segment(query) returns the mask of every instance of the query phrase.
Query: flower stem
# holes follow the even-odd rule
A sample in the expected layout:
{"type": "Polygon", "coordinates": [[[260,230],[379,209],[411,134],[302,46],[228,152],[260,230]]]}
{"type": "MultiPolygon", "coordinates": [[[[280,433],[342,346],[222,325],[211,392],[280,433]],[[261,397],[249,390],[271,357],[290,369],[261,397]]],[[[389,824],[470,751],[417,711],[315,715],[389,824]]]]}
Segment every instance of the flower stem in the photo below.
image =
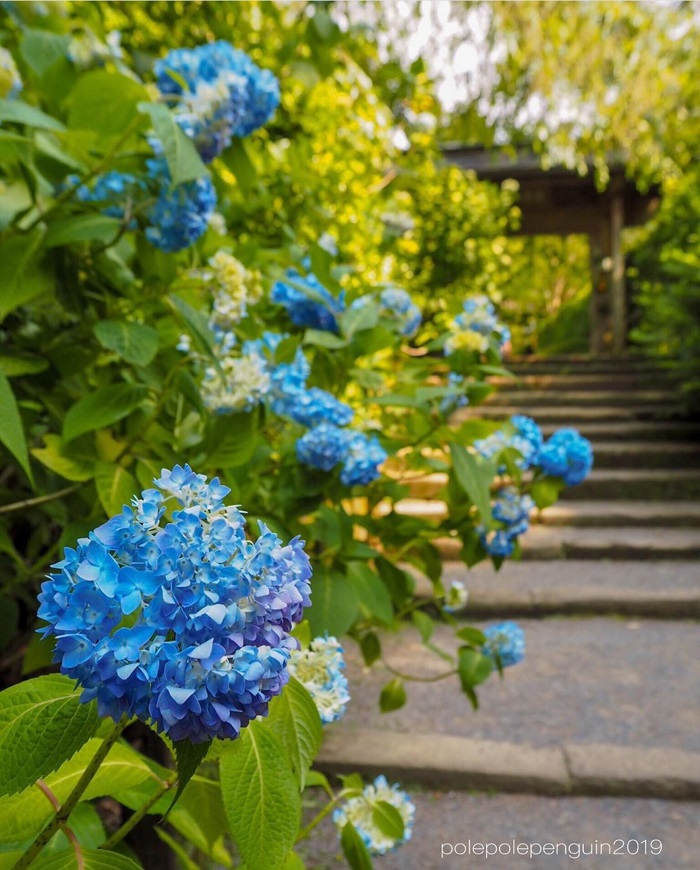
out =
{"type": "Polygon", "coordinates": [[[23,870],[31,865],[34,860],[55,834],[65,823],[76,806],[111,749],[128,723],[128,717],[123,717],[105,738],[66,800],[50,821],[39,833],[35,839],[15,864],[12,870],[23,870]]]}
{"type": "Polygon", "coordinates": [[[295,844],[307,838],[317,825],[327,816],[340,800],[342,796],[342,794],[333,798],[312,820],[307,826],[300,831],[295,842],[295,844]]]}
{"type": "Polygon", "coordinates": [[[13,512],[28,507],[37,505],[60,498],[73,492],[81,487],[83,483],[76,483],[61,490],[41,496],[7,504],[0,506],[0,514],[13,512]]]}
{"type": "Polygon", "coordinates": [[[402,672],[387,663],[385,659],[381,659],[381,662],[388,671],[396,676],[408,681],[429,683],[436,682],[446,679],[458,673],[458,669],[453,669],[434,676],[419,676],[402,672]]]}
{"type": "Polygon", "coordinates": [[[112,849],[116,845],[133,830],[148,813],[151,808],[177,783],[177,777],[163,782],[161,786],[148,801],[132,814],[130,818],[113,833],[99,848],[106,850],[112,849]]]}

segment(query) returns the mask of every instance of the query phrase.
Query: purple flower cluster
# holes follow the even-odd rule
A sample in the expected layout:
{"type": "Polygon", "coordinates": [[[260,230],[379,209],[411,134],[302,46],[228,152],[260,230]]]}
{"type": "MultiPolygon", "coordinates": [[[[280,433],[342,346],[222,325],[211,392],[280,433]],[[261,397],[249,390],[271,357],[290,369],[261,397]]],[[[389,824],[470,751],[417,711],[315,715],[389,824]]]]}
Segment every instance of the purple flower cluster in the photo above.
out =
{"type": "Polygon", "coordinates": [[[186,466],[163,471],[159,479],[117,515],[69,548],[41,588],[39,617],[48,623],[41,633],[57,636],[55,660],[61,663],[61,671],[82,684],[82,701],[96,700],[100,714],[118,720],[125,714],[149,721],[174,740],[206,741],[215,737],[234,738],[254,717],[266,714],[270,699],[279,693],[289,678],[286,667],[291,651],[299,646],[289,634],[310,602],[310,563],[298,537],[285,544],[262,523],[257,541],[247,540],[243,513],[221,501],[231,491],[216,479],[209,481],[186,466]]]}
{"type": "Polygon", "coordinates": [[[228,42],[221,40],[191,49],[182,48],[172,50],[154,65],[158,88],[173,106],[176,120],[185,133],[192,138],[204,162],[210,162],[229,146],[234,136],[247,136],[269,120],[280,103],[279,82],[270,71],[258,67],[245,52],[236,49],[228,42]]]}

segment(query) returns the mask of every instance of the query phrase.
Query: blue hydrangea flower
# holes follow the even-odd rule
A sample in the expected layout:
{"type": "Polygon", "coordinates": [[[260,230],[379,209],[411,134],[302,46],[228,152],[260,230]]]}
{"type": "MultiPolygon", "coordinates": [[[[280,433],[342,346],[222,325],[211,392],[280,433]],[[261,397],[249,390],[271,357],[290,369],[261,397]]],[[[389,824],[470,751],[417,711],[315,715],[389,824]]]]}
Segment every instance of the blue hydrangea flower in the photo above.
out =
{"type": "Polygon", "coordinates": [[[581,483],[588,475],[593,465],[593,452],[591,443],[576,430],[572,428],[563,428],[556,431],[538,452],[535,462],[547,475],[561,477],[566,485],[575,485],[581,483]]]}
{"type": "Polygon", "coordinates": [[[47,624],[41,634],[56,636],[55,661],[60,662],[62,672],[81,683],[83,701],[96,700],[100,714],[118,720],[124,715],[138,717],[177,740],[205,741],[215,737],[235,738],[254,717],[266,714],[270,699],[280,692],[288,679],[287,664],[291,651],[299,646],[290,633],[310,603],[310,564],[298,537],[285,544],[262,523],[257,541],[247,539],[243,513],[222,503],[230,489],[193,472],[187,465],[163,471],[159,479],[117,515],[69,548],[41,588],[39,615],[47,624]]]}
{"type": "Polygon", "coordinates": [[[12,99],[16,97],[23,88],[23,83],[13,57],[7,49],[0,47],[0,98],[12,99]]]}
{"type": "Polygon", "coordinates": [[[395,316],[399,322],[399,330],[401,334],[409,338],[415,335],[422,321],[422,315],[420,310],[413,302],[409,294],[402,288],[390,287],[384,289],[380,294],[380,313],[395,316]]]}
{"type": "Polygon", "coordinates": [[[463,301],[463,310],[454,320],[451,325],[451,332],[444,344],[444,354],[449,355],[458,351],[470,352],[475,351],[482,353],[491,348],[500,352],[503,347],[510,339],[510,332],[506,326],[498,320],[495,309],[488,297],[480,294],[463,301]]]}
{"type": "Polygon", "coordinates": [[[247,136],[271,118],[280,102],[279,82],[269,70],[260,69],[245,52],[236,49],[227,41],[219,41],[190,49],[173,49],[153,66],[159,90],[173,104],[176,120],[187,135],[191,137],[205,162],[210,162],[230,144],[234,136],[247,136]]]}
{"type": "Polygon", "coordinates": [[[380,474],[379,467],[389,457],[379,442],[376,436],[367,437],[363,432],[353,432],[347,443],[347,454],[340,475],[340,479],[343,484],[348,486],[359,485],[366,485],[378,478],[380,474]]]}
{"type": "MultiPolygon", "coordinates": [[[[522,470],[527,470],[532,466],[544,441],[540,427],[532,418],[522,415],[515,415],[510,418],[510,423],[516,430],[512,434],[504,430],[498,430],[486,438],[477,440],[474,444],[475,450],[487,459],[498,455],[505,449],[512,448],[516,450],[522,455],[515,461],[515,465],[522,470]]],[[[505,472],[507,466],[504,464],[498,467],[499,474],[505,472]]]]}
{"type": "Polygon", "coordinates": [[[415,806],[406,793],[395,784],[390,787],[385,776],[379,775],[371,785],[366,785],[361,794],[348,800],[345,804],[334,811],[333,820],[340,833],[348,821],[354,826],[369,851],[373,854],[381,855],[391,851],[411,838],[415,814],[415,806]],[[402,839],[393,839],[383,832],[374,822],[374,809],[379,801],[387,802],[397,809],[404,823],[404,832],[402,839]]]}
{"type": "Polygon", "coordinates": [[[525,634],[518,624],[509,621],[505,621],[485,628],[483,632],[487,639],[481,651],[492,658],[496,664],[500,663],[503,668],[517,664],[523,660],[525,655],[525,634]]]}
{"type": "Polygon", "coordinates": [[[307,327],[339,333],[338,318],[345,310],[344,292],[337,299],[320,283],[312,272],[303,277],[297,270],[290,268],[286,274],[287,282],[279,281],[273,286],[271,300],[283,306],[287,311],[293,323],[300,327],[307,327]]]}
{"type": "Polygon", "coordinates": [[[481,543],[491,556],[505,558],[513,554],[517,537],[529,529],[529,515],[535,504],[529,495],[522,495],[515,486],[506,486],[499,491],[492,507],[493,518],[501,524],[501,528],[487,532],[483,527],[479,529],[481,543]]]}
{"type": "Polygon", "coordinates": [[[306,465],[326,471],[330,471],[343,461],[347,454],[348,439],[353,435],[348,431],[331,424],[324,423],[311,429],[296,442],[296,454],[300,462],[306,465]]]}
{"type": "Polygon", "coordinates": [[[352,422],[354,415],[353,409],[326,391],[315,387],[297,390],[286,389],[283,394],[272,403],[272,408],[276,413],[287,416],[299,423],[308,427],[318,426],[322,423],[328,423],[338,426],[344,426],[352,422]]]}
{"type": "MultiPolygon", "coordinates": [[[[459,409],[465,407],[470,403],[467,395],[463,394],[458,394],[445,396],[440,403],[440,412],[444,414],[450,414],[459,409]]],[[[455,372],[449,372],[447,379],[447,387],[455,390],[464,388],[465,378],[461,375],[455,372]]]]}
{"type": "Polygon", "coordinates": [[[322,722],[326,724],[340,719],[344,714],[350,699],[347,679],[344,674],[345,663],[342,646],[335,637],[326,636],[313,639],[308,649],[292,652],[288,667],[290,674],[302,683],[311,695],[318,709],[322,722]]]}
{"type": "Polygon", "coordinates": [[[146,237],[151,244],[165,252],[176,252],[190,246],[202,236],[207,228],[209,220],[215,210],[217,202],[216,192],[210,179],[206,176],[172,187],[167,161],[160,156],[147,161],[148,177],[158,188],[156,201],[146,214],[149,225],[146,229],[146,237]]]}

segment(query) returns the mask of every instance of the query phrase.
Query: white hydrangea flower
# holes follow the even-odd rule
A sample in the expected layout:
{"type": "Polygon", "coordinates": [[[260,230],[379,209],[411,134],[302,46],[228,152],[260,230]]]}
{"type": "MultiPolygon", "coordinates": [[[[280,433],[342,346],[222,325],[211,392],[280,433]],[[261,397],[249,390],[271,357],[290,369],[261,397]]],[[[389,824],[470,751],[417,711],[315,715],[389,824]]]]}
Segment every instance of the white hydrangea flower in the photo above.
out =
{"type": "Polygon", "coordinates": [[[227,413],[250,410],[262,401],[271,388],[271,379],[264,360],[255,354],[238,358],[228,357],[221,360],[223,375],[213,366],[208,366],[205,370],[202,385],[202,397],[206,407],[218,413],[227,413]]]}
{"type": "Polygon", "coordinates": [[[463,582],[453,580],[446,594],[445,599],[444,609],[449,612],[455,612],[462,609],[466,605],[468,598],[468,592],[463,582]]]}
{"type": "Polygon", "coordinates": [[[396,785],[390,786],[383,775],[377,777],[373,784],[367,785],[360,796],[349,799],[345,805],[337,809],[333,815],[333,820],[340,832],[348,821],[352,824],[371,853],[381,855],[393,849],[411,838],[415,811],[415,806],[406,793],[396,785]],[[387,802],[398,810],[404,822],[404,837],[399,840],[391,838],[377,827],[374,821],[374,809],[379,801],[387,802]]]}
{"type": "Polygon", "coordinates": [[[302,683],[311,695],[318,709],[322,722],[326,724],[339,719],[343,716],[350,699],[347,680],[343,673],[345,666],[342,646],[335,637],[316,637],[306,650],[292,651],[288,667],[290,674],[302,683]]]}

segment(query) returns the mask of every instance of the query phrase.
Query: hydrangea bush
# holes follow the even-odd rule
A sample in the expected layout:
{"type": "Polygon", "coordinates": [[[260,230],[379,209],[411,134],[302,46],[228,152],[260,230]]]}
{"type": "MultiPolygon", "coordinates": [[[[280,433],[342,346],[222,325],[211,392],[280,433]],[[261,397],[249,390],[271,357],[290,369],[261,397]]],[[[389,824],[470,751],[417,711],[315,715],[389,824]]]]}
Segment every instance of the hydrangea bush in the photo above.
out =
{"type": "MultiPolygon", "coordinates": [[[[298,844],[332,808],[348,862],[359,867],[410,837],[414,812],[408,797],[381,777],[369,786],[350,776],[337,792],[312,766],[326,725],[340,717],[349,699],[340,643],[356,645],[367,665],[382,666],[382,630],[417,630],[427,648],[437,619],[454,626],[458,649],[447,675],[476,708],[476,686],[523,655],[522,639],[513,627],[484,632],[458,623],[468,601],[465,583],[443,586],[441,553],[457,541],[465,565],[516,556],[533,507],[554,503],[562,486],[580,483],[592,465],[591,445],[570,429],[543,440],[535,422],[521,417],[501,426],[478,419],[474,410],[488,395],[509,335],[492,300],[477,294],[456,300],[461,311],[427,309],[393,278],[403,272],[392,253],[375,269],[361,269],[344,248],[342,221],[316,228],[246,224],[248,194],[269,214],[304,194],[302,169],[290,180],[285,156],[297,133],[289,114],[301,81],[285,67],[281,85],[259,44],[255,57],[221,39],[150,56],[137,48],[140,30],[95,32],[62,7],[54,14],[8,3],[6,43],[0,50],[0,134],[3,146],[0,258],[3,263],[0,443],[9,460],[1,482],[3,610],[24,645],[23,674],[51,671],[5,689],[0,746],[0,849],[21,870],[47,849],[67,865],[134,867],[137,861],[113,850],[146,814],[166,815],[163,839],[177,855],[232,867],[232,845],[250,870],[283,870],[298,844]],[[135,719],[157,734],[174,758],[172,770],[139,752],[121,733],[135,719]],[[437,518],[415,516],[408,501],[427,480],[448,510],[437,518]],[[108,836],[91,802],[106,795],[134,814],[108,836]],[[329,799],[312,823],[301,828],[301,792],[307,787],[329,799]],[[416,571],[429,579],[431,594],[416,593],[416,571]],[[266,189],[255,164],[275,178],[266,189]]],[[[328,56],[336,27],[320,4],[309,18],[321,81],[304,117],[316,116],[330,79],[328,56]]],[[[394,677],[380,696],[383,709],[398,709],[405,695],[402,678],[394,677]]],[[[380,110],[370,138],[390,142],[380,110]]],[[[388,143],[381,161],[401,159],[388,143]]],[[[312,153],[324,153],[320,133],[312,153]]]]}

